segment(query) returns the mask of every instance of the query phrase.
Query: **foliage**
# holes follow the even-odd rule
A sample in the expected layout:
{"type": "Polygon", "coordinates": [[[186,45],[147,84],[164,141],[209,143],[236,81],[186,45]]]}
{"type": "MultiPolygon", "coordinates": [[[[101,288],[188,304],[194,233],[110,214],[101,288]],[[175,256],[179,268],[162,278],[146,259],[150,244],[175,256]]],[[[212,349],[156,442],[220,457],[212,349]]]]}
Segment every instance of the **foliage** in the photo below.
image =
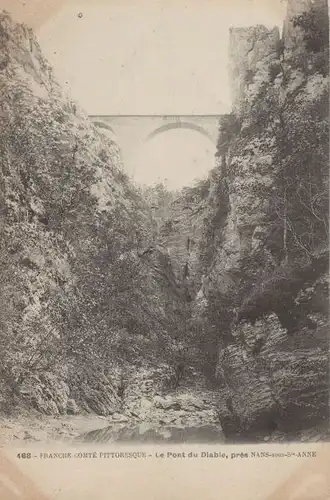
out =
{"type": "Polygon", "coordinates": [[[279,116],[277,132],[277,155],[278,173],[274,186],[269,211],[270,220],[282,226],[284,257],[289,259],[302,254],[312,256],[317,250],[328,238],[328,187],[327,183],[328,165],[328,93],[326,88],[318,95],[314,95],[311,100],[306,90],[299,95],[294,97],[289,94],[286,101],[279,111],[279,116]]]}
{"type": "MultiPolygon", "coordinates": [[[[329,21],[328,8],[326,2],[324,5],[313,6],[307,11],[293,18],[293,26],[301,29],[305,46],[306,54],[302,59],[300,64],[306,69],[303,60],[307,58],[311,63],[312,72],[316,70],[324,76],[327,76],[329,72],[329,21]]],[[[299,63],[299,55],[292,59],[299,63]]]]}
{"type": "Polygon", "coordinates": [[[206,199],[208,195],[210,186],[210,178],[208,177],[204,179],[197,182],[192,186],[186,187],[182,189],[181,197],[187,205],[200,202],[206,199]]]}
{"type": "MultiPolygon", "coordinates": [[[[3,284],[0,294],[2,307],[0,344],[2,365],[13,391],[17,390],[28,375],[48,370],[53,372],[62,368],[69,385],[77,368],[88,376],[91,361],[101,369],[118,363],[123,367],[145,362],[156,365],[160,359],[174,359],[183,335],[182,325],[172,306],[172,284],[165,279],[163,286],[169,298],[165,300],[159,281],[154,275],[154,267],[164,265],[152,251],[144,256],[144,250],[154,240],[146,202],[121,171],[116,146],[102,136],[86,121],[78,122],[56,94],[45,100],[32,98],[25,82],[12,88],[12,113],[1,126],[0,148],[4,166],[1,182],[1,199],[3,203],[4,224],[0,252],[0,270],[3,284]],[[168,322],[166,314],[174,320],[168,322]]],[[[174,196],[159,185],[155,190],[159,206],[164,207],[174,196]]]]}
{"type": "Polygon", "coordinates": [[[224,155],[227,151],[230,143],[233,139],[240,131],[240,121],[237,115],[232,113],[221,116],[219,124],[219,130],[216,155],[220,156],[224,155]]]}
{"type": "Polygon", "coordinates": [[[293,26],[302,28],[304,35],[304,39],[306,43],[306,50],[314,52],[320,52],[328,49],[329,41],[329,29],[328,8],[327,10],[326,2],[322,8],[314,6],[301,14],[293,18],[293,26]]]}

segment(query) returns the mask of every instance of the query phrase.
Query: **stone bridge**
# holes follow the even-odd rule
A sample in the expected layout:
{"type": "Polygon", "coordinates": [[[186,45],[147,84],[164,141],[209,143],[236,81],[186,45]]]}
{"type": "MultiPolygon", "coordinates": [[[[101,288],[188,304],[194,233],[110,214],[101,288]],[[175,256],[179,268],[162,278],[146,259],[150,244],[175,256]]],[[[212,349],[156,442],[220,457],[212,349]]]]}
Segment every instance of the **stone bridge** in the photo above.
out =
{"type": "Polygon", "coordinates": [[[113,139],[117,142],[121,150],[122,159],[126,168],[130,171],[131,160],[145,142],[150,140],[158,135],[174,129],[184,129],[193,130],[207,137],[213,145],[215,150],[218,137],[219,121],[220,115],[191,115],[187,116],[163,115],[141,116],[111,116],[107,115],[99,116],[90,116],[92,121],[113,139]]]}

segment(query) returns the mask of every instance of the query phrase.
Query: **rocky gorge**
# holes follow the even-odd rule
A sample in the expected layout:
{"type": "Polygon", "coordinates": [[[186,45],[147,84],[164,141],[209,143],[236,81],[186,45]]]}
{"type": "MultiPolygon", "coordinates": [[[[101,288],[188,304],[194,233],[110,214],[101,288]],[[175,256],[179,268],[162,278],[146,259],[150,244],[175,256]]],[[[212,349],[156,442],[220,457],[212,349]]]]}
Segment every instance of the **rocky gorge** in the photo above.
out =
{"type": "Polygon", "coordinates": [[[57,83],[32,31],[12,20],[6,12],[0,15],[0,147],[1,155],[0,202],[1,342],[0,413],[11,419],[27,416],[63,419],[97,415],[104,417],[111,428],[86,434],[85,439],[181,440],[269,441],[323,439],[328,435],[329,388],[328,257],[328,15],[326,2],[290,2],[283,32],[261,26],[230,29],[229,57],[233,96],[232,112],[220,118],[216,165],[206,179],[175,194],[154,192],[158,213],[152,212],[148,198],[125,173],[118,145],[107,137],[63,91],[57,83]]]}

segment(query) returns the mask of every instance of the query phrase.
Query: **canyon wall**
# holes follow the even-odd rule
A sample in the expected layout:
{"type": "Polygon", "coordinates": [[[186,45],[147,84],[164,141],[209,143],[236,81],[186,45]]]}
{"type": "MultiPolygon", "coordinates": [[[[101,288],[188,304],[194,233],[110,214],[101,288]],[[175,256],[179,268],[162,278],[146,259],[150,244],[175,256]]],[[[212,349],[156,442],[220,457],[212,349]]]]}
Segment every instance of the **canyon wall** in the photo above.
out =
{"type": "MultiPolygon", "coordinates": [[[[297,437],[297,432],[327,427],[328,411],[328,201],[328,54],[327,5],[321,1],[305,10],[301,3],[289,2],[283,38],[279,38],[279,31],[260,27],[232,29],[230,36],[230,70],[233,81],[233,113],[220,119],[218,189],[222,196],[204,223],[200,247],[211,249],[211,256],[200,251],[199,264],[204,263],[204,273],[208,278],[208,292],[201,301],[201,294],[196,297],[196,323],[202,335],[213,339],[212,345],[219,348],[219,358],[214,361],[219,388],[219,417],[228,439],[269,439],[278,433],[297,437]]],[[[209,347],[204,357],[211,357],[209,347]]]]}
{"type": "Polygon", "coordinates": [[[270,64],[277,57],[277,53],[280,40],[280,35],[278,27],[270,30],[260,25],[241,28],[230,28],[229,37],[229,74],[232,92],[232,103],[234,109],[239,110],[245,99],[246,89],[250,86],[256,87],[257,84],[262,82],[262,69],[267,72],[270,64]]]}
{"type": "Polygon", "coordinates": [[[219,418],[228,439],[270,439],[282,436],[300,439],[301,435],[322,436],[327,429],[329,392],[328,317],[328,15],[326,2],[290,1],[281,39],[278,28],[268,29],[262,26],[247,28],[232,28],[230,32],[229,70],[232,83],[233,111],[220,118],[217,165],[206,180],[185,191],[172,205],[172,213],[161,232],[163,246],[168,249],[180,279],[184,278],[190,294],[190,322],[191,342],[198,346],[200,366],[219,388],[219,418]]]}
{"type": "Polygon", "coordinates": [[[1,411],[10,410],[16,402],[45,413],[64,413],[68,411],[92,411],[105,415],[118,409],[127,376],[135,363],[155,366],[176,348],[170,334],[175,328],[167,318],[178,293],[166,256],[156,249],[150,250],[153,232],[148,206],[123,172],[118,145],[90,122],[86,114],[61,91],[31,29],[12,21],[4,12],[0,17],[0,41],[2,50],[0,65],[0,127],[1,131],[0,222],[1,233],[0,266],[2,285],[0,294],[1,310],[1,411]]]}

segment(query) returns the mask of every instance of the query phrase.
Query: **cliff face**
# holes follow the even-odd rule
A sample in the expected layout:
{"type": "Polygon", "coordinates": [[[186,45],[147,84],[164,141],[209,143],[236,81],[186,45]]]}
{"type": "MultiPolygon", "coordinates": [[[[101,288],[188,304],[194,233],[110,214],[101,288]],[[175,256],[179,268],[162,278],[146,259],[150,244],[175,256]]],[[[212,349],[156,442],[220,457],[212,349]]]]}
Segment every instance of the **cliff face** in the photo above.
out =
{"type": "Polygon", "coordinates": [[[283,39],[279,38],[278,31],[259,27],[231,31],[230,50],[234,105],[232,114],[221,118],[218,148],[219,164],[218,192],[223,196],[205,222],[202,236],[211,252],[207,260],[202,252],[198,260],[203,263],[209,286],[203,301],[197,295],[196,306],[200,312],[195,316],[201,330],[218,346],[217,375],[220,391],[219,416],[227,438],[268,439],[282,431],[287,436],[325,423],[328,415],[328,305],[327,301],[328,191],[328,34],[320,19],[327,25],[327,15],[324,2],[306,6],[289,1],[283,39]],[[222,203],[221,218],[215,218],[222,203]],[[209,225],[213,230],[205,231],[209,225]]]}
{"type": "Polygon", "coordinates": [[[257,25],[257,26],[245,28],[231,28],[229,35],[229,73],[232,89],[232,100],[234,109],[239,110],[242,105],[245,98],[247,89],[251,86],[255,89],[262,81],[263,73],[267,72],[269,66],[274,59],[276,59],[279,46],[280,36],[278,28],[269,30],[263,26],[257,25]]]}
{"type": "Polygon", "coordinates": [[[206,180],[193,187],[184,189],[183,191],[170,205],[167,217],[160,227],[159,236],[159,242],[166,250],[170,258],[178,280],[187,282],[194,292],[200,279],[198,265],[198,246],[201,239],[204,220],[209,212],[211,205],[211,201],[209,197],[211,178],[206,180]]]}
{"type": "Polygon", "coordinates": [[[0,180],[0,215],[1,241],[0,260],[2,283],[0,295],[1,309],[1,382],[3,386],[1,406],[3,410],[17,398],[43,412],[50,413],[84,410],[107,414],[121,406],[120,394],[127,367],[143,359],[146,365],[158,362],[160,352],[163,356],[170,342],[166,324],[166,312],[163,288],[175,297],[175,283],[171,283],[171,271],[159,252],[146,252],[153,238],[148,211],[145,203],[123,173],[118,146],[92,124],[82,110],[65,96],[56,82],[32,32],[24,26],[14,23],[7,14],[0,14],[1,61],[0,66],[0,146],[2,165],[0,180]],[[158,278],[158,268],[166,277],[158,278]]]}
{"type": "MultiPolygon", "coordinates": [[[[283,29],[283,37],[285,41],[285,45],[287,50],[291,50],[296,48],[301,42],[303,37],[302,32],[299,28],[295,27],[293,21],[294,17],[302,14],[311,10],[313,4],[313,0],[292,0],[288,2],[287,11],[287,15],[284,22],[283,29]]],[[[325,4],[324,0],[321,0],[321,3],[325,4]]]]}

